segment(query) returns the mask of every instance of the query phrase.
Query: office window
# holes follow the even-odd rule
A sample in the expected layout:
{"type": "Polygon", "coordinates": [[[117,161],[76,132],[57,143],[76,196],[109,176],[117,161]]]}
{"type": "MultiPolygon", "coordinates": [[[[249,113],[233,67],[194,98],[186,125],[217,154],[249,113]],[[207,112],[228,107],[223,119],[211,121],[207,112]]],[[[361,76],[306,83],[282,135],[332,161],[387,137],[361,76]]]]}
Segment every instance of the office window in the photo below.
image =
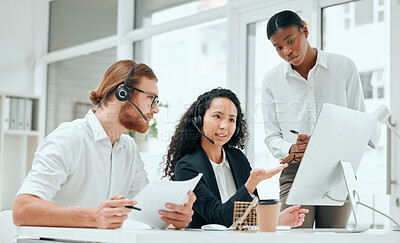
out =
{"type": "Polygon", "coordinates": [[[366,99],[371,99],[373,96],[373,92],[371,82],[372,75],[372,71],[370,71],[366,72],[360,73],[360,78],[362,83],[364,95],[365,100],[366,99]]]}
{"type": "Polygon", "coordinates": [[[376,18],[377,18],[376,22],[381,22],[385,21],[385,0],[377,0],[379,1],[375,2],[375,6],[374,6],[376,10],[377,14],[376,18]]]}
{"type": "Polygon", "coordinates": [[[135,28],[139,28],[159,24],[180,18],[188,16],[204,11],[216,8],[227,4],[227,0],[135,0],[135,19],[134,24],[135,28]]]}
{"type": "Polygon", "coordinates": [[[117,31],[117,0],[87,0],[83,1],[77,0],[56,0],[50,2],[49,38],[48,52],[50,52],[102,38],[115,35],[117,31]]]}
{"type": "Polygon", "coordinates": [[[384,93],[385,89],[384,84],[384,71],[382,70],[375,70],[373,71],[369,71],[360,73],[360,76],[363,88],[364,94],[364,98],[367,99],[383,99],[385,94],[384,93]]]}
{"type": "Polygon", "coordinates": [[[385,11],[379,11],[378,14],[378,20],[379,22],[383,22],[384,20],[384,15],[385,17],[384,12],[385,11]]]}
{"type": "MultiPolygon", "coordinates": [[[[266,27],[268,19],[247,24],[247,78],[246,111],[248,127],[250,137],[246,147],[246,153],[253,168],[271,168],[276,167],[277,159],[273,157],[271,153],[266,146],[264,141],[265,137],[264,120],[262,109],[262,86],[265,73],[269,70],[283,61],[276,52],[276,50],[266,37],[266,27]]],[[[258,188],[263,191],[264,196],[267,195],[271,197],[275,197],[279,195],[279,176],[275,176],[267,180],[263,181],[259,184],[258,188]]]]}
{"type": "MultiPolygon", "coordinates": [[[[371,20],[371,11],[372,1],[377,7],[377,1],[367,0],[363,0],[355,2],[347,3],[325,8],[321,11],[324,19],[322,35],[323,47],[325,51],[341,54],[351,58],[359,69],[367,112],[371,113],[380,105],[389,105],[390,100],[388,96],[389,82],[387,76],[389,64],[389,45],[384,42],[389,39],[389,31],[385,19],[381,22],[371,20]],[[351,10],[353,4],[355,9],[355,24],[351,29],[343,28],[337,24],[338,19],[343,17],[342,10],[344,5],[349,5],[351,10]]],[[[386,129],[383,125],[381,137],[376,149],[367,148],[357,174],[358,180],[358,187],[360,194],[369,195],[372,199],[371,204],[376,204],[376,207],[384,210],[389,207],[388,197],[385,195],[386,191],[386,129]]],[[[372,225],[377,228],[386,227],[387,222],[382,220],[378,217],[373,217],[372,225]]]]}
{"type": "Polygon", "coordinates": [[[345,29],[351,28],[350,27],[350,19],[346,18],[345,20],[344,18],[344,25],[345,29]]]}
{"type": "Polygon", "coordinates": [[[95,53],[88,55],[49,64],[48,69],[47,107],[46,128],[46,135],[53,131],[60,123],[70,121],[76,118],[81,118],[87,113],[82,109],[91,107],[91,102],[89,98],[90,91],[97,88],[100,83],[105,72],[110,65],[115,62],[115,48],[95,53]]]}
{"type": "Polygon", "coordinates": [[[355,26],[357,26],[372,23],[373,21],[373,0],[364,0],[362,1],[358,1],[354,2],[355,6],[355,26]]]}
{"type": "Polygon", "coordinates": [[[385,19],[385,0],[363,0],[361,1],[352,1],[348,3],[344,4],[335,5],[335,8],[329,6],[329,11],[331,15],[335,14],[337,18],[336,21],[343,21],[344,27],[345,29],[357,27],[367,25],[372,23],[383,22],[385,19]]]}
{"type": "Polygon", "coordinates": [[[155,116],[157,120],[158,138],[152,141],[157,140],[160,146],[148,146],[153,148],[152,153],[164,155],[168,144],[178,122],[183,114],[187,109],[197,98],[202,93],[217,87],[225,87],[226,81],[226,19],[222,19],[153,36],[153,37],[134,43],[134,54],[135,60],[148,64],[154,71],[158,79],[158,87],[161,106],[160,113],[155,116]]]}

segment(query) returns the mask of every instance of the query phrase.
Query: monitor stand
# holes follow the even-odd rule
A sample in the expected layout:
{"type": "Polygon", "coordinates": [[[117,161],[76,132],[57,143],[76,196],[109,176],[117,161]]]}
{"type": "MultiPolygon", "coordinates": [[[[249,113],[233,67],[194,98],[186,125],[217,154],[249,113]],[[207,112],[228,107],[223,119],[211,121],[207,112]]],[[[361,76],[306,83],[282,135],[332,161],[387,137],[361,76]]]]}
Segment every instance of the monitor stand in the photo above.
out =
{"type": "MultiPolygon", "coordinates": [[[[361,232],[366,231],[370,228],[368,224],[359,222],[357,215],[357,202],[355,197],[356,195],[356,178],[352,168],[351,163],[344,161],[340,161],[340,165],[342,169],[343,175],[345,180],[345,184],[348,192],[348,196],[350,203],[352,213],[354,218],[355,224],[353,228],[324,228],[326,229],[321,228],[313,229],[316,231],[343,232],[361,232]]],[[[330,195],[328,191],[326,195],[330,195]]]]}
{"type": "MultiPolygon", "coordinates": [[[[341,233],[339,232],[345,233],[354,232],[354,233],[367,231],[370,227],[370,225],[366,223],[360,223],[357,216],[357,202],[355,198],[356,190],[356,180],[355,175],[352,168],[351,163],[344,161],[340,161],[340,166],[342,169],[343,175],[344,177],[350,203],[355,223],[354,228],[324,228],[308,229],[310,230],[304,229],[297,229],[302,231],[319,232],[336,232],[341,233]]],[[[324,197],[329,196],[329,190],[324,196],[324,197]]]]}

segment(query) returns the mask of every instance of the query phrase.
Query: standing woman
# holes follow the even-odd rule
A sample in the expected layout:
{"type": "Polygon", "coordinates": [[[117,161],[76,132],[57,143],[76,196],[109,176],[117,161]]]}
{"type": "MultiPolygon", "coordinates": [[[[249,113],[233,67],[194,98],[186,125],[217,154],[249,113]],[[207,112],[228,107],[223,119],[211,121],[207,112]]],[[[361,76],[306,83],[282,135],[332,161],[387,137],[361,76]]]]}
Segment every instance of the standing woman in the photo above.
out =
{"type": "MultiPolygon", "coordinates": [[[[197,198],[193,206],[194,212],[189,228],[199,228],[203,225],[212,223],[224,225],[228,228],[233,222],[234,201],[251,201],[256,193],[256,187],[261,180],[268,179],[288,166],[280,166],[270,170],[257,169],[251,170],[250,165],[246,157],[239,149],[243,149],[248,135],[246,122],[240,106],[240,102],[234,93],[227,89],[217,88],[203,94],[191,105],[180,121],[172,138],[166,158],[165,176],[178,181],[191,179],[200,173],[204,173],[194,192],[197,198]]],[[[281,212],[278,224],[296,227],[302,224],[305,214],[308,210],[299,209],[299,204],[281,212]]]]}
{"type": "MultiPolygon", "coordinates": [[[[362,87],[357,69],[353,61],[346,57],[339,55],[325,52],[316,48],[312,48],[307,40],[309,33],[307,25],[296,13],[286,10],[276,14],[269,19],[267,26],[267,36],[275,48],[279,56],[286,61],[268,71],[264,78],[262,92],[263,111],[266,135],[265,142],[274,157],[282,159],[294,152],[305,151],[308,141],[322,107],[323,103],[330,103],[357,110],[365,111],[362,87]],[[299,131],[299,135],[292,134],[290,130],[299,131]]],[[[315,206],[304,206],[310,210],[302,227],[311,228],[315,219],[315,227],[321,228],[330,227],[346,227],[350,212],[349,204],[339,207],[315,206]]],[[[285,202],[298,168],[300,164],[290,164],[288,168],[283,171],[280,178],[280,196],[282,203],[282,209],[288,207],[285,202]]],[[[325,163],[321,157],[321,166],[325,163]]]]}

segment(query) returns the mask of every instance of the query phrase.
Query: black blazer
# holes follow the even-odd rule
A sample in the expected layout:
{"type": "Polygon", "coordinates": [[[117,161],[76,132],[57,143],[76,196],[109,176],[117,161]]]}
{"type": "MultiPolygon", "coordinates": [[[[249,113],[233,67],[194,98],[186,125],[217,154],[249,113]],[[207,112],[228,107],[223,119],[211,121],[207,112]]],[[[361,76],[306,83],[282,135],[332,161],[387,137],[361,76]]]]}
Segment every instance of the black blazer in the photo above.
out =
{"type": "Polygon", "coordinates": [[[199,228],[203,225],[213,223],[221,224],[229,227],[233,222],[234,201],[252,201],[252,198],[249,194],[245,186],[244,186],[250,174],[251,168],[246,156],[239,150],[234,148],[224,148],[226,156],[230,166],[237,191],[229,200],[222,204],[220,194],[212,166],[207,155],[200,145],[193,153],[188,154],[178,161],[174,170],[175,180],[179,181],[191,179],[198,175],[199,173],[203,173],[203,176],[194,190],[194,192],[197,198],[193,206],[194,212],[191,223],[188,226],[188,228],[199,228]]]}

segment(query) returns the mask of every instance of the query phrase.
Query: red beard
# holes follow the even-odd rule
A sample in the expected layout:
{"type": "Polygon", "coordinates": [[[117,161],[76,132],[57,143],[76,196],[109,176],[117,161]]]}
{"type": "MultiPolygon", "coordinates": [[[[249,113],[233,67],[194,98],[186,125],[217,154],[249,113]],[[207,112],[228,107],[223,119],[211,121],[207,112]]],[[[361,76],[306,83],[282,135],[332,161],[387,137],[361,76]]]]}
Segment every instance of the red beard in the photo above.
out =
{"type": "Polygon", "coordinates": [[[119,119],[119,123],[128,130],[131,130],[136,131],[140,133],[144,133],[149,129],[149,125],[148,121],[145,121],[143,117],[137,109],[131,104],[127,102],[125,105],[123,105],[118,115],[119,119]]]}

